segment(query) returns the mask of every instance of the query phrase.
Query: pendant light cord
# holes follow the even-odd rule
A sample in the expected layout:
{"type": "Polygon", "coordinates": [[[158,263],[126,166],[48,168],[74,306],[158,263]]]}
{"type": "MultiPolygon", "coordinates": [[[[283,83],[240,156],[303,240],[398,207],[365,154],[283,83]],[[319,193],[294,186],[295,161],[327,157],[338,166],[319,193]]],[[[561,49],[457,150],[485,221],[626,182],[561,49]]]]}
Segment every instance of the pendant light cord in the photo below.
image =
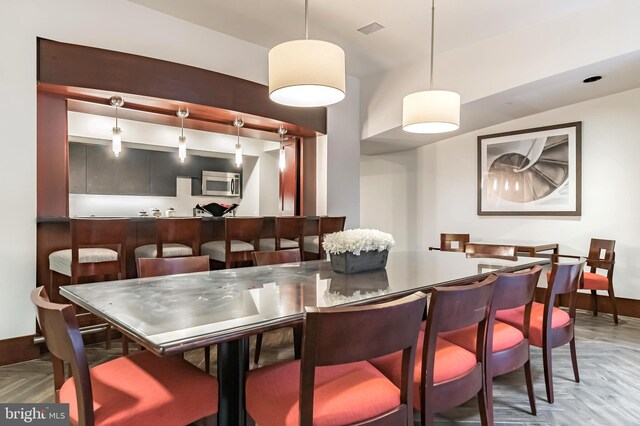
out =
{"type": "Polygon", "coordinates": [[[430,73],[429,90],[432,90],[433,86],[433,79],[434,57],[434,38],[435,16],[435,5],[434,7],[435,0],[432,0],[431,15],[431,39],[430,62],[430,73]]]}
{"type": "Polygon", "coordinates": [[[181,136],[184,137],[184,117],[181,117],[181,136]]]}
{"type": "Polygon", "coordinates": [[[115,124],[116,126],[114,127],[118,128],[118,107],[116,104],[115,109],[115,124]]]}
{"type": "Polygon", "coordinates": [[[305,0],[305,39],[308,40],[308,0],[305,0]]]}

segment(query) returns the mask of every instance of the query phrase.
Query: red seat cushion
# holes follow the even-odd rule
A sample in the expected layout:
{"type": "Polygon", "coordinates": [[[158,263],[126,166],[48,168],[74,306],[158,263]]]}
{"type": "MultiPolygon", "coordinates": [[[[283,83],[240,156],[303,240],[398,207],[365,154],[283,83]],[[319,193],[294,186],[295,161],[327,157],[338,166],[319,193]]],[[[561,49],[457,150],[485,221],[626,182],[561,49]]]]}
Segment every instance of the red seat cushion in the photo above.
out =
{"type": "MultiPolygon", "coordinates": [[[[400,391],[393,383],[367,361],[316,368],[314,402],[314,425],[332,425],[351,424],[377,416],[400,406],[400,391]]],[[[246,382],[246,409],[256,423],[262,426],[299,425],[299,399],[300,361],[290,361],[248,371],[246,382]]]]}
{"type": "MultiPolygon", "coordinates": [[[[593,273],[589,272],[584,272],[584,289],[593,290],[608,290],[609,286],[608,278],[600,274],[593,273]]],[[[547,280],[550,281],[550,271],[547,274],[547,280]]]]}
{"type": "MultiPolygon", "coordinates": [[[[218,387],[217,380],[180,358],[174,357],[158,357],[146,350],[126,357],[121,357],[90,369],[93,397],[95,425],[147,425],[151,426],[187,424],[218,412],[218,387]]],[[[78,423],[78,411],[74,381],[72,377],[64,383],[60,391],[60,402],[69,403],[70,417],[74,425],[78,423]]]]}
{"type": "MultiPolygon", "coordinates": [[[[436,352],[434,364],[434,383],[439,383],[451,380],[464,375],[477,365],[476,355],[448,341],[437,337],[436,352]]],[[[393,381],[396,385],[400,386],[402,354],[399,352],[370,360],[371,363],[393,381]]],[[[421,384],[421,373],[424,336],[424,331],[419,331],[418,340],[414,370],[414,408],[420,410],[419,388],[421,384]]]]}
{"type": "MultiPolygon", "coordinates": [[[[520,330],[512,326],[496,320],[493,333],[493,352],[499,352],[511,348],[524,340],[524,336],[520,330]]],[[[439,337],[451,342],[471,352],[475,353],[476,349],[477,333],[477,325],[473,325],[463,329],[439,334],[439,337]]]]}
{"type": "MultiPolygon", "coordinates": [[[[544,310],[544,304],[534,302],[532,306],[530,321],[529,339],[531,344],[538,347],[542,347],[542,325],[544,310]]],[[[497,311],[496,315],[496,319],[500,321],[522,330],[524,319],[524,307],[497,311]]],[[[568,314],[563,310],[553,307],[551,328],[559,328],[568,324],[571,320],[568,314]]]]}

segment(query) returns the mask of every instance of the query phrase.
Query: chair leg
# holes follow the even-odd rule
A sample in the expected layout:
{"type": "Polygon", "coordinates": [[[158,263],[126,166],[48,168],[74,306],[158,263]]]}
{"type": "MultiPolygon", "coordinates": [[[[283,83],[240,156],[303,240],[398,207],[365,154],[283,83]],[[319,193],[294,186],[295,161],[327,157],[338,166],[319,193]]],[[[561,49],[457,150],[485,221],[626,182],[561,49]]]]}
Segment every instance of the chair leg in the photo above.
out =
{"type": "Polygon", "coordinates": [[[256,342],[254,356],[254,363],[257,364],[259,363],[259,360],[263,338],[263,333],[260,333],[256,335],[256,342]]]}
{"type": "Polygon", "coordinates": [[[210,373],[210,360],[211,354],[210,347],[208,346],[204,348],[204,355],[205,371],[208,373],[210,373]]]}
{"type": "Polygon", "coordinates": [[[618,322],[617,303],[613,288],[611,285],[608,290],[609,299],[610,299],[612,307],[612,310],[614,322],[617,326],[618,322]]]}
{"type": "Polygon", "coordinates": [[[574,336],[569,343],[570,344],[570,348],[571,358],[574,375],[575,380],[578,384],[580,381],[578,367],[576,350],[575,341],[575,336],[574,336]]]}
{"type": "Polygon", "coordinates": [[[531,369],[530,362],[529,360],[524,364],[525,378],[527,389],[530,405],[532,415],[536,416],[537,414],[535,399],[534,389],[533,387],[531,369]]]}
{"type": "Polygon", "coordinates": [[[552,356],[551,352],[552,350],[549,344],[545,344],[543,348],[543,363],[545,379],[545,383],[548,403],[552,404],[554,401],[553,388],[552,365],[552,356]]]}
{"type": "Polygon", "coordinates": [[[593,315],[596,316],[598,315],[597,296],[597,294],[596,290],[591,290],[591,297],[592,303],[593,315]]]}
{"type": "Polygon", "coordinates": [[[488,395],[487,397],[484,387],[485,387],[483,383],[483,387],[477,395],[479,407],[479,412],[481,420],[481,425],[484,426],[493,425],[493,419],[491,418],[491,423],[489,423],[489,419],[491,416],[488,411],[488,395]]]}
{"type": "Polygon", "coordinates": [[[111,349],[112,337],[112,333],[113,329],[110,324],[108,324],[106,325],[105,336],[105,342],[106,348],[107,350],[111,349]]]}
{"type": "MultiPolygon", "coordinates": [[[[484,397],[485,399],[484,408],[486,419],[489,424],[493,424],[494,420],[493,417],[493,376],[492,369],[488,362],[483,363],[484,367],[485,367],[483,380],[484,380],[483,387],[484,385],[484,397]]],[[[482,416],[483,408],[480,404],[480,414],[482,420],[483,414],[482,416]]]]}
{"type": "Polygon", "coordinates": [[[128,339],[123,333],[122,338],[122,352],[123,356],[127,356],[129,353],[129,348],[128,339]]]}
{"type": "Polygon", "coordinates": [[[301,359],[302,348],[303,328],[301,323],[297,325],[293,326],[294,351],[294,357],[297,361],[301,359]]]}

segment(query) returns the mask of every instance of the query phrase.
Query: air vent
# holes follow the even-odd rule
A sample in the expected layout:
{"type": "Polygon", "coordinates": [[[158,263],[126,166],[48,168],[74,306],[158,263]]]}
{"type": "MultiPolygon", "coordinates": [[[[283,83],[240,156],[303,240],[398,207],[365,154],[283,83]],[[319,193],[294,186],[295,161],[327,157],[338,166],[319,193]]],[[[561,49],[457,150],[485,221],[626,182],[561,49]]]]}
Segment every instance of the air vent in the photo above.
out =
{"type": "Polygon", "coordinates": [[[384,26],[376,22],[374,22],[369,24],[358,29],[356,31],[360,32],[365,35],[369,35],[385,28],[384,26]]]}

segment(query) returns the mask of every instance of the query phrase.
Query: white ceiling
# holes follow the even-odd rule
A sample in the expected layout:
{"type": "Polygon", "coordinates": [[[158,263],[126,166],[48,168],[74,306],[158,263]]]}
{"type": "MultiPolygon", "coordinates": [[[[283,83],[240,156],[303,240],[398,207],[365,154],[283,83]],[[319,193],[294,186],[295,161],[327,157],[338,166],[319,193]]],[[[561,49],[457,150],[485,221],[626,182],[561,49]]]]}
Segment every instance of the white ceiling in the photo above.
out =
{"type": "MultiPolygon", "coordinates": [[[[427,60],[429,49],[430,2],[426,0],[309,0],[309,37],[333,42],[345,48],[348,74],[360,77],[390,69],[406,63],[414,62],[422,57],[427,60]],[[387,28],[366,37],[355,30],[375,21],[387,28]]],[[[304,0],[192,0],[186,1],[164,0],[128,0],[133,2],[240,39],[270,48],[285,41],[304,37],[304,0]]],[[[436,4],[436,41],[435,50],[439,52],[457,48],[477,41],[556,19],[564,14],[572,14],[608,1],[607,0],[440,0],[436,4]]]]}

